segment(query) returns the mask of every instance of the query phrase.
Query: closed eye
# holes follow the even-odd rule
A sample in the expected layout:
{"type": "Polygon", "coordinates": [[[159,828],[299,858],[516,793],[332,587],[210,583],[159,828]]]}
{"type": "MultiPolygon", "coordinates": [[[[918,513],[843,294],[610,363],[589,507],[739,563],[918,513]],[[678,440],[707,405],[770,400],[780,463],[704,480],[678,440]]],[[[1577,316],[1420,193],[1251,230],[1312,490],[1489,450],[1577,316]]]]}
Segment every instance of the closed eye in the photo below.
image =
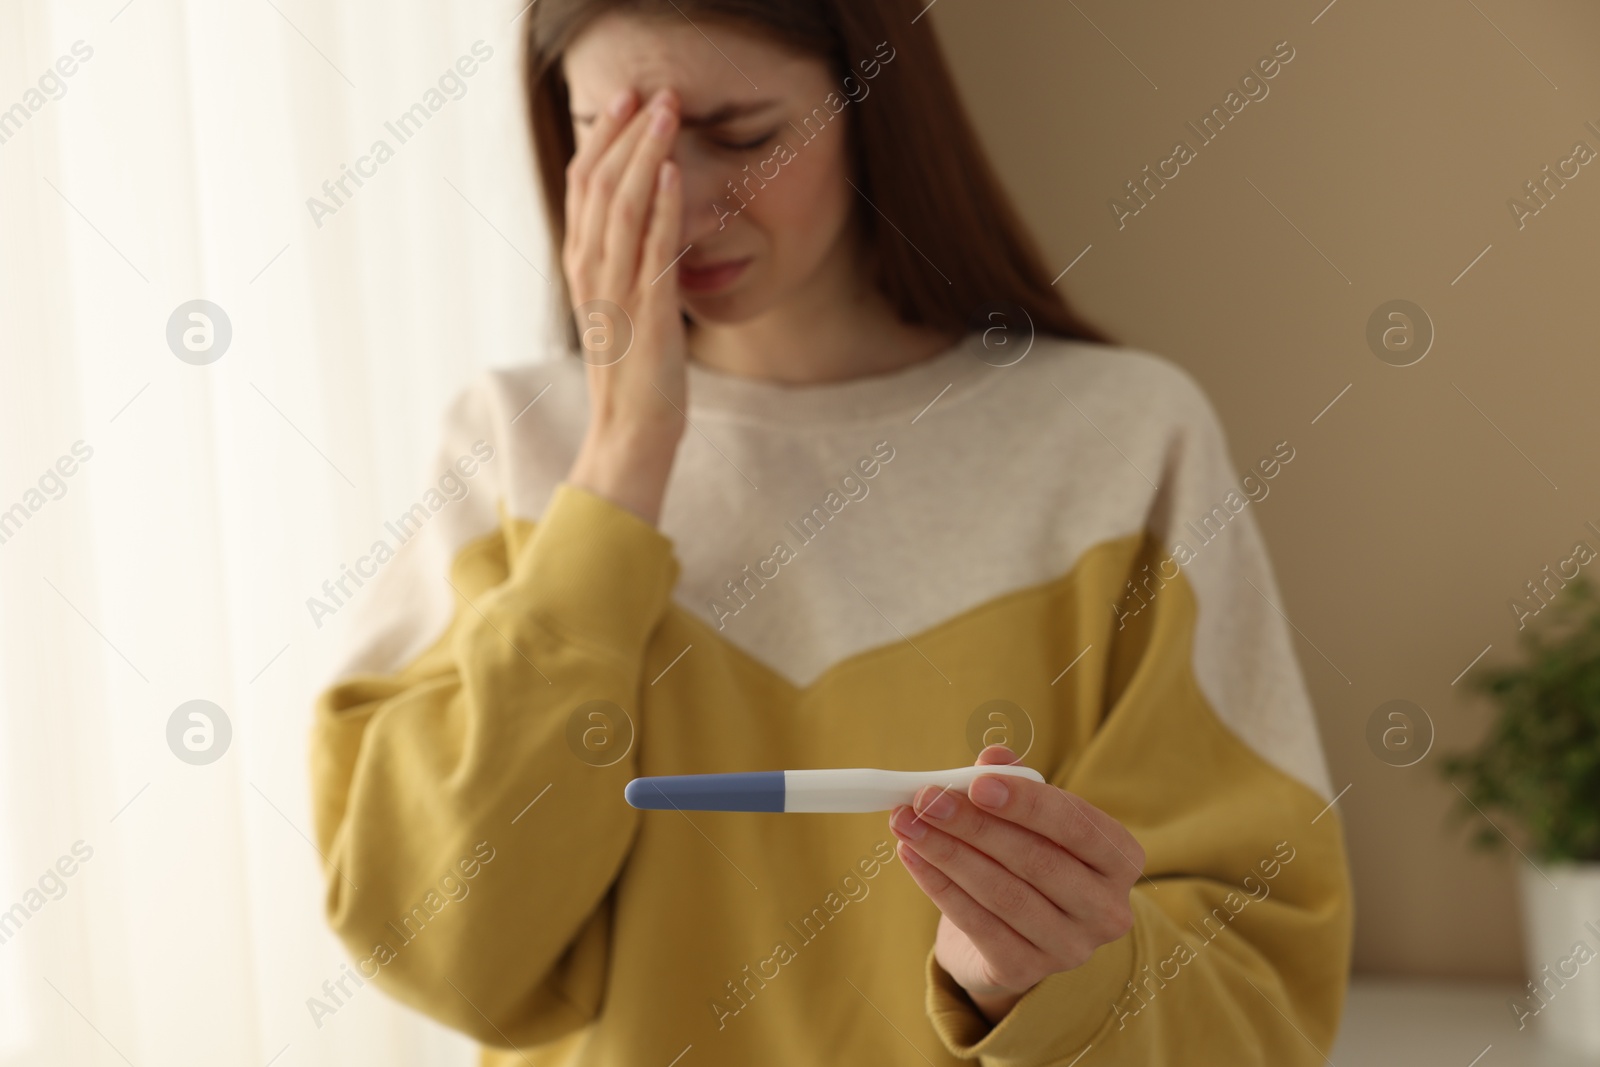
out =
{"type": "Polygon", "coordinates": [[[778,130],[774,129],[756,138],[741,142],[733,142],[718,140],[713,142],[719,147],[732,151],[745,151],[757,149],[768,143],[775,135],[778,130]]]}

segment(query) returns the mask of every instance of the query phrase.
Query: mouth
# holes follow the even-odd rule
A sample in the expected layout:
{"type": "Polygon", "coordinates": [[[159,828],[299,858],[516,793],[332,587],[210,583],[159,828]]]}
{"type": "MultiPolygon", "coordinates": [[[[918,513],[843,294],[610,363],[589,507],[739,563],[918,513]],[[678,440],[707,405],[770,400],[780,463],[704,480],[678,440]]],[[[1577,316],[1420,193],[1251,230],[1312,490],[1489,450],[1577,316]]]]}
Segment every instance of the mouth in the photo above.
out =
{"type": "Polygon", "coordinates": [[[698,293],[711,293],[727,288],[741,275],[751,262],[753,257],[746,257],[741,259],[729,260],[694,266],[680,264],[678,271],[678,280],[681,289],[698,293]]]}

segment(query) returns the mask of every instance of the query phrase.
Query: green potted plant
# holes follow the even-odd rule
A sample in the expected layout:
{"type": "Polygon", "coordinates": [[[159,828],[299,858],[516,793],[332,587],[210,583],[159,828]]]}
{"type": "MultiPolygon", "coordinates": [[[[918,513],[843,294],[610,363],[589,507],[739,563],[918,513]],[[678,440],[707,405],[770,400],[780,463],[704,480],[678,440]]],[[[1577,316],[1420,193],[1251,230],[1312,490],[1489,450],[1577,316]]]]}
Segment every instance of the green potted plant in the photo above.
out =
{"type": "Polygon", "coordinates": [[[1585,574],[1572,579],[1520,634],[1524,657],[1515,665],[1486,668],[1474,675],[1470,686],[1491,696],[1500,713],[1478,748],[1446,758],[1440,768],[1460,794],[1453,815],[1476,823],[1475,844],[1498,849],[1509,842],[1522,853],[1519,875],[1529,981],[1523,994],[1507,1003],[1520,1028],[1538,1028],[1558,1043],[1600,1058],[1600,597],[1585,574]]]}

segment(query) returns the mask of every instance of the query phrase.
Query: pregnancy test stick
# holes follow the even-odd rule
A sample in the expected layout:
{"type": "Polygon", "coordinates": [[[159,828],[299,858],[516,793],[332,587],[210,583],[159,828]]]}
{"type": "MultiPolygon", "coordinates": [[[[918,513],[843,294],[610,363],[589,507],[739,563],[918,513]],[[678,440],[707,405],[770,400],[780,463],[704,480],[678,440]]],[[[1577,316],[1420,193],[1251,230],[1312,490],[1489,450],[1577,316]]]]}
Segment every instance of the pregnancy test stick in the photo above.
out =
{"type": "Polygon", "coordinates": [[[897,771],[868,768],[818,769],[643,777],[631,780],[623,790],[626,802],[637,809],[760,812],[808,812],[851,813],[885,811],[911,802],[921,788],[932,785],[965,793],[974,779],[985,774],[1005,775],[1043,783],[1044,778],[1039,771],[1021,765],[973,765],[937,771],[897,771]]]}

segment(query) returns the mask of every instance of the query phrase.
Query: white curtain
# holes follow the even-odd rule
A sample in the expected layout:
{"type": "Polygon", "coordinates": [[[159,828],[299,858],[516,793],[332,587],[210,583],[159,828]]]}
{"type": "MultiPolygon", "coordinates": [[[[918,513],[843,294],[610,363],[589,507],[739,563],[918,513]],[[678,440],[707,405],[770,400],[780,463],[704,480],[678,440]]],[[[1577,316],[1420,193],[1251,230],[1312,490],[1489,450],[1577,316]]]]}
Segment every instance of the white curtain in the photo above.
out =
{"type": "Polygon", "coordinates": [[[376,0],[15,0],[0,7],[0,702],[0,1065],[402,1065],[470,1063],[468,1043],[343,977],[345,953],[323,924],[320,862],[310,839],[307,740],[311,703],[339,641],[340,618],[316,625],[305,603],[381,534],[383,520],[420,494],[444,402],[478,369],[547,353],[556,299],[521,110],[517,21],[527,1],[384,5],[376,0]],[[180,720],[176,745],[168,728],[180,704],[212,702],[223,715],[180,720]]]}

